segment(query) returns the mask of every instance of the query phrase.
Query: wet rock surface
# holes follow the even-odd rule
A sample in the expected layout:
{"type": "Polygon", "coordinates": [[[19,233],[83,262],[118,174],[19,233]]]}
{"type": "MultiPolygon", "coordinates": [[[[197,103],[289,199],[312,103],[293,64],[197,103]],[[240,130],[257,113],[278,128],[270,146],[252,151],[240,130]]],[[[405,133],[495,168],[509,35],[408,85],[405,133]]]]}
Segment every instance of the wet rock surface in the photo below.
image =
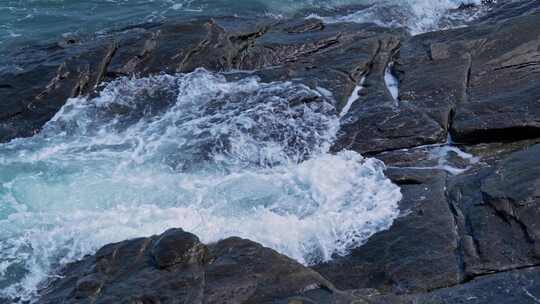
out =
{"type": "Polygon", "coordinates": [[[315,266],[314,269],[333,282],[338,288],[345,289],[372,288],[386,292],[405,292],[420,291],[457,284],[461,275],[456,255],[458,246],[457,234],[452,213],[445,196],[446,172],[434,170],[391,169],[387,174],[401,187],[404,198],[401,202],[401,212],[404,216],[395,220],[392,228],[370,238],[365,245],[352,250],[351,254],[345,257],[337,258],[326,264],[315,266]]]}
{"type": "Polygon", "coordinates": [[[14,68],[0,73],[0,137],[0,141],[4,142],[17,137],[26,137],[36,133],[59,109],[69,97],[91,94],[100,88],[100,84],[120,76],[138,75],[142,76],[159,73],[190,72],[200,67],[215,71],[251,71],[261,77],[263,81],[294,80],[306,83],[314,88],[321,87],[331,91],[341,107],[345,102],[379,48],[380,40],[389,37],[406,37],[405,32],[357,24],[344,24],[324,25],[316,20],[297,21],[249,20],[231,17],[214,20],[202,19],[187,23],[153,24],[132,28],[84,43],[69,45],[41,45],[41,53],[37,56],[34,48],[28,48],[13,59],[14,68]]]}
{"type": "Polygon", "coordinates": [[[330,301],[338,300],[344,303],[361,299],[349,294],[335,290],[332,284],[314,271],[274,251],[251,241],[233,237],[211,244],[206,245],[199,242],[197,237],[180,229],[171,229],[158,236],[136,239],[108,245],[99,250],[95,255],[89,256],[78,262],[67,265],[61,274],[62,278],[56,281],[48,288],[42,290],[40,303],[274,303],[288,303],[305,300],[316,296],[326,298],[330,301]]]}
{"type": "Polygon", "coordinates": [[[455,178],[449,185],[449,195],[452,205],[456,212],[456,217],[459,228],[462,232],[463,266],[466,276],[477,276],[510,269],[516,269],[538,265],[540,261],[538,249],[538,218],[540,214],[540,202],[538,192],[540,156],[540,145],[535,145],[527,149],[513,153],[492,167],[488,168],[482,168],[455,178]]]}
{"type": "Polygon", "coordinates": [[[471,303],[475,304],[492,303],[510,304],[511,303],[537,303],[540,290],[540,286],[538,278],[540,274],[538,269],[533,268],[506,272],[477,278],[465,284],[449,288],[440,289],[435,291],[422,294],[399,296],[386,296],[370,297],[371,303],[382,304],[402,304],[425,303],[471,303]]]}
{"type": "Polygon", "coordinates": [[[214,244],[203,244],[193,235],[180,229],[170,230],[159,236],[131,240],[105,246],[96,253],[61,269],[62,278],[50,282],[41,292],[40,303],[428,303],[540,303],[540,38],[540,3],[536,1],[497,2],[489,13],[466,28],[424,34],[412,37],[403,30],[381,28],[374,25],[345,23],[325,24],[317,20],[253,20],[242,18],[199,19],[188,23],[148,24],[130,28],[88,41],[71,38],[58,44],[30,47],[13,58],[13,68],[0,71],[0,142],[33,135],[56,113],[69,97],[92,94],[105,82],[121,76],[187,72],[202,67],[215,71],[228,71],[227,78],[256,73],[264,81],[289,80],[327,89],[335,98],[339,110],[350,109],[342,116],[342,128],[333,150],[351,149],[384,160],[388,166],[387,175],[402,188],[401,215],[389,230],[376,234],[361,247],[352,249],[349,255],[318,265],[307,267],[251,241],[232,237],[214,244]],[[389,70],[398,79],[399,93],[396,100],[384,80],[389,70]]]}

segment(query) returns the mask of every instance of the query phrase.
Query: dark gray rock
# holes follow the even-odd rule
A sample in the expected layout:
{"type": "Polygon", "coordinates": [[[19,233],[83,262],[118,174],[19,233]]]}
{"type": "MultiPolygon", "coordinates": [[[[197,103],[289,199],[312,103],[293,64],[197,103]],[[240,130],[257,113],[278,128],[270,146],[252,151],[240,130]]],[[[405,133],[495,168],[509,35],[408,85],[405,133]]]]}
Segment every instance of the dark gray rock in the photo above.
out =
{"type": "Polygon", "coordinates": [[[346,101],[359,77],[369,64],[380,43],[380,35],[401,37],[405,35],[403,31],[388,34],[395,31],[370,25],[348,24],[323,25],[315,20],[287,20],[278,22],[271,20],[257,20],[224,17],[216,20],[198,20],[182,23],[153,24],[131,28],[92,40],[60,46],[56,45],[44,47],[37,56],[35,47],[31,47],[13,60],[19,69],[0,73],[0,143],[16,137],[32,136],[58,111],[68,98],[97,93],[102,83],[120,76],[138,75],[142,76],[159,73],[191,72],[196,68],[203,67],[211,71],[252,70],[265,81],[292,80],[306,83],[312,87],[322,87],[331,91],[340,106],[346,101]]]}
{"type": "MultiPolygon", "coordinates": [[[[540,280],[538,247],[540,208],[539,182],[540,174],[540,145],[523,142],[509,150],[496,150],[501,153],[475,165],[473,169],[461,175],[448,175],[438,170],[389,169],[386,174],[397,184],[401,186],[404,197],[400,205],[402,215],[389,230],[381,232],[370,238],[364,246],[354,249],[349,256],[335,258],[332,262],[312,267],[341,289],[359,289],[374,288],[379,292],[366,298],[371,303],[535,303],[540,291],[540,280]]],[[[391,152],[388,158],[395,163],[415,164],[414,159],[419,154],[405,150],[391,152]]]]}
{"type": "Polygon", "coordinates": [[[538,13],[503,20],[495,24],[486,22],[463,29],[430,33],[414,37],[403,44],[397,66],[401,89],[399,98],[403,102],[417,107],[445,130],[450,130],[455,141],[470,143],[498,141],[509,141],[539,137],[540,94],[538,83],[540,83],[539,69],[540,47],[540,19],[538,13]]]}
{"type": "Polygon", "coordinates": [[[491,8],[485,16],[480,16],[474,23],[486,23],[493,24],[505,22],[509,19],[521,16],[525,16],[534,14],[540,12],[540,4],[538,1],[530,0],[523,0],[501,1],[487,0],[484,2],[489,2],[491,8]]]}
{"type": "Polygon", "coordinates": [[[206,249],[200,242],[196,236],[188,233],[183,233],[183,230],[179,229],[171,229],[162,234],[154,244],[151,250],[151,253],[157,265],[160,269],[164,269],[173,266],[177,264],[190,262],[190,260],[205,256],[204,252],[206,249]]]}
{"type": "MultiPolygon", "coordinates": [[[[341,289],[375,288],[383,292],[401,293],[422,292],[463,283],[478,276],[540,265],[538,250],[540,207],[539,192],[540,144],[528,147],[523,145],[519,151],[492,158],[474,165],[473,169],[461,175],[448,175],[440,170],[398,169],[389,169],[386,174],[397,184],[401,186],[404,197],[400,205],[402,215],[389,230],[377,234],[369,239],[366,244],[353,250],[349,256],[335,258],[332,262],[313,267],[341,289]]],[[[405,166],[423,162],[421,153],[404,150],[379,155],[382,159],[405,166]]]]}
{"type": "Polygon", "coordinates": [[[536,145],[527,149],[511,154],[491,167],[478,169],[464,175],[453,178],[449,184],[449,197],[453,206],[460,229],[461,240],[460,241],[463,252],[463,267],[467,276],[472,277],[489,273],[540,265],[539,239],[540,197],[538,192],[540,180],[540,145],[536,145]]]}
{"type": "Polygon", "coordinates": [[[536,268],[515,271],[482,277],[480,277],[466,284],[450,288],[440,290],[416,297],[414,301],[408,303],[446,303],[450,304],[465,303],[477,304],[490,303],[506,304],[523,303],[538,303],[540,294],[540,269],[536,268]]]}
{"type": "Polygon", "coordinates": [[[374,155],[374,157],[384,162],[389,168],[405,168],[428,169],[437,169],[446,171],[451,174],[459,174],[471,167],[471,162],[476,162],[476,160],[471,160],[469,155],[463,155],[460,147],[444,144],[439,145],[433,145],[421,146],[410,149],[404,149],[389,151],[374,155]]]}
{"type": "MultiPolygon", "coordinates": [[[[123,300],[129,303],[175,303],[176,299],[187,299],[189,303],[447,303],[531,303],[538,292],[540,277],[537,249],[538,235],[538,185],[540,162],[540,145],[535,145],[482,163],[463,175],[451,176],[440,170],[390,169],[386,173],[393,181],[401,186],[404,197],[400,205],[402,215],[389,230],[378,233],[349,255],[309,269],[273,251],[250,241],[232,238],[208,245],[201,244],[196,237],[179,229],[170,230],[160,236],[133,240],[107,246],[79,262],[68,265],[63,272],[65,277],[52,283],[48,289],[42,291],[41,303],[58,303],[62,301],[82,303],[105,303],[123,300]]],[[[396,150],[393,157],[398,159],[396,150]]]]}
{"type": "Polygon", "coordinates": [[[215,71],[236,69],[253,70],[266,81],[283,80],[301,81],[313,87],[323,87],[333,92],[339,110],[344,106],[356,85],[365,77],[364,88],[343,120],[343,128],[333,151],[346,148],[369,154],[421,145],[445,142],[449,128],[455,140],[471,143],[539,137],[538,96],[539,21],[536,1],[514,1],[510,4],[497,4],[489,16],[469,28],[426,34],[410,38],[404,31],[384,29],[368,24],[323,24],[317,20],[256,20],[228,17],[208,21],[203,19],[183,23],[149,24],[129,28],[95,40],[31,47],[12,60],[18,69],[0,72],[0,142],[34,134],[50,119],[69,97],[91,94],[104,82],[123,75],[145,75],[157,73],[189,72],[200,66],[215,71]],[[400,94],[398,100],[393,100],[384,84],[384,74],[389,63],[396,61],[394,72],[400,80],[400,94]]]}
{"type": "Polygon", "coordinates": [[[472,55],[472,63],[470,72],[468,100],[456,108],[452,129],[453,134],[456,140],[467,142],[498,141],[504,140],[509,141],[528,138],[540,137],[540,85],[540,19],[540,13],[515,19],[502,25],[491,33],[477,38],[472,55]]]}
{"type": "Polygon", "coordinates": [[[248,240],[237,238],[229,238],[214,244],[206,245],[199,242],[197,237],[180,229],[172,229],[159,236],[130,240],[105,246],[94,255],[88,256],[78,262],[68,264],[62,272],[63,277],[50,283],[49,287],[41,291],[40,303],[194,303],[271,303],[275,300],[293,298],[307,298],[348,299],[348,304],[354,297],[335,290],[333,285],[314,271],[272,250],[248,240]]]}
{"type": "Polygon", "coordinates": [[[203,40],[207,32],[202,21],[196,21],[182,25],[144,25],[102,37],[73,44],[35,46],[26,48],[12,60],[17,69],[0,72],[0,84],[6,89],[0,89],[0,143],[18,137],[28,137],[39,131],[65,103],[68,98],[91,94],[99,90],[101,84],[119,76],[136,74],[145,75],[161,72],[175,72],[174,65],[179,60],[175,56],[203,40]],[[169,41],[166,45],[159,41],[169,41]]]}
{"type": "Polygon", "coordinates": [[[361,73],[365,79],[361,93],[352,105],[349,112],[342,119],[341,131],[333,150],[338,151],[344,148],[370,154],[385,151],[441,142],[446,141],[446,131],[443,127],[428,116],[424,110],[418,108],[414,105],[394,100],[385,83],[385,71],[396,55],[399,48],[400,42],[396,37],[389,36],[380,38],[378,48],[371,61],[361,73]]]}
{"type": "Polygon", "coordinates": [[[354,103],[348,115],[344,117],[341,135],[334,147],[336,151],[346,148],[364,153],[373,154],[386,151],[444,142],[450,130],[455,141],[470,143],[508,141],[540,137],[539,125],[540,109],[539,73],[540,43],[540,20],[537,9],[539,3],[532,1],[521,1],[510,6],[498,4],[490,15],[500,17],[497,22],[490,22],[486,19],[468,28],[429,33],[410,38],[381,36],[380,45],[374,57],[362,74],[366,78],[361,95],[354,103]],[[400,91],[397,100],[393,100],[384,84],[385,69],[395,60],[394,72],[398,78],[400,91]]]}
{"type": "Polygon", "coordinates": [[[525,269],[501,273],[480,277],[462,285],[436,290],[428,293],[400,296],[391,295],[379,296],[373,296],[369,298],[371,304],[456,304],[462,303],[473,304],[498,303],[496,304],[534,303],[538,303],[540,296],[540,268],[525,269]]]}
{"type": "Polygon", "coordinates": [[[446,173],[436,170],[393,169],[387,173],[392,180],[401,187],[404,198],[400,203],[402,216],[396,220],[390,229],[374,235],[362,246],[353,250],[348,256],[336,258],[331,262],[313,267],[320,273],[334,283],[338,288],[345,289],[374,288],[384,292],[404,293],[429,290],[457,284],[462,280],[462,274],[459,265],[457,226],[445,195],[446,173]]]}

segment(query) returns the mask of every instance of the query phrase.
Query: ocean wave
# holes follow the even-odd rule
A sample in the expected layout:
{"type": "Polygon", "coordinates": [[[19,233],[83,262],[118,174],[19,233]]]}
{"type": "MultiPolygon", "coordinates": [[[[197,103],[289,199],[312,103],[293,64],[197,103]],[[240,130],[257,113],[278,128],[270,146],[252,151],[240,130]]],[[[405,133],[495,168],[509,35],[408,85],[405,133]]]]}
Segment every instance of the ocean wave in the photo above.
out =
{"type": "Polygon", "coordinates": [[[160,75],[144,78],[121,78],[107,85],[97,98],[71,98],[40,133],[31,138],[16,139],[0,147],[0,296],[33,299],[43,279],[54,277],[59,265],[78,259],[108,243],[159,233],[170,227],[179,227],[196,234],[205,242],[213,242],[229,236],[238,236],[252,239],[309,265],[328,260],[364,243],[374,233],[389,228],[398,213],[397,203],[401,198],[400,189],[384,176],[384,163],[348,150],[335,154],[327,153],[339,128],[339,121],[332,98],[325,91],[309,89],[306,85],[289,82],[262,83],[255,76],[229,82],[225,76],[200,69],[188,74],[160,75]]]}

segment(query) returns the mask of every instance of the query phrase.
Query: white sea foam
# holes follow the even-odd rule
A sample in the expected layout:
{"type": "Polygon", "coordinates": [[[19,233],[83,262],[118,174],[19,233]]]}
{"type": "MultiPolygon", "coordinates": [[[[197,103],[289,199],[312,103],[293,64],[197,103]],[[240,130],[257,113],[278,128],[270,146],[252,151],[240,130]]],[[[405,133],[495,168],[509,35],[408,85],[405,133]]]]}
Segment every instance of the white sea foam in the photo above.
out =
{"type": "Polygon", "coordinates": [[[405,152],[411,150],[422,150],[427,152],[427,156],[429,160],[437,162],[436,165],[430,166],[420,166],[406,167],[411,169],[426,170],[438,169],[443,170],[453,175],[457,175],[462,174],[470,169],[481,161],[481,158],[473,155],[462,150],[454,144],[449,133],[447,142],[443,144],[436,144],[420,146],[413,148],[400,150],[405,152]],[[452,162],[453,155],[462,160],[464,166],[456,167],[452,162]]]}
{"type": "Polygon", "coordinates": [[[386,69],[385,68],[385,73],[384,78],[386,86],[397,106],[398,103],[399,91],[399,82],[397,78],[393,73],[394,62],[390,62],[386,69]]]}
{"type": "Polygon", "coordinates": [[[160,233],[171,227],[181,227],[196,234],[205,242],[212,242],[230,236],[250,238],[307,264],[328,260],[335,254],[345,254],[350,248],[360,245],[373,234],[389,227],[398,215],[397,203],[401,198],[400,190],[383,175],[384,164],[348,150],[334,155],[327,153],[339,127],[339,122],[330,93],[322,88],[313,90],[304,85],[287,82],[263,83],[251,76],[233,83],[221,75],[198,70],[190,74],[162,75],[139,79],[120,79],[108,85],[99,97],[71,99],[37,136],[0,145],[0,250],[0,296],[19,296],[23,299],[33,298],[39,282],[52,275],[58,265],[80,258],[105,244],[130,238],[160,233]],[[320,102],[301,103],[306,98],[320,102]]]}
{"type": "Polygon", "coordinates": [[[373,0],[365,2],[371,4],[367,8],[359,10],[348,15],[328,16],[320,16],[313,14],[307,18],[318,18],[327,23],[347,22],[364,23],[374,23],[380,26],[387,27],[405,27],[414,35],[436,30],[447,27],[441,22],[446,18],[450,20],[466,22],[468,19],[467,15],[457,14],[453,17],[449,12],[463,4],[471,4],[480,5],[482,0],[441,0],[437,1],[429,0],[373,0]]]}
{"type": "Polygon", "coordinates": [[[347,101],[345,105],[342,109],[340,115],[340,117],[345,117],[345,116],[350,110],[353,104],[360,98],[359,93],[364,89],[363,85],[366,79],[365,75],[364,77],[361,78],[360,83],[356,85],[347,101]]]}

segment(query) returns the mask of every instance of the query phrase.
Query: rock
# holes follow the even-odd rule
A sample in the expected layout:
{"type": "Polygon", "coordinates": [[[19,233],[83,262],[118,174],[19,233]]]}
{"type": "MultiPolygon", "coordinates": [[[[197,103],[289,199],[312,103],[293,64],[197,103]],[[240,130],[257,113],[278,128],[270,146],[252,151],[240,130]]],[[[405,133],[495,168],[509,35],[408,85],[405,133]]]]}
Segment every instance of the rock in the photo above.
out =
{"type": "Polygon", "coordinates": [[[538,302],[538,295],[540,295],[540,270],[536,268],[528,269],[504,273],[478,278],[464,285],[446,289],[439,290],[417,298],[416,303],[499,303],[503,304],[524,303],[533,303],[538,302]]]}
{"type": "Polygon", "coordinates": [[[535,268],[519,270],[501,273],[480,277],[462,285],[437,290],[427,293],[401,296],[389,295],[373,298],[371,299],[373,304],[429,304],[436,303],[444,304],[467,303],[474,304],[493,303],[504,304],[527,303],[538,303],[540,292],[540,269],[535,268]]]}
{"type": "Polygon", "coordinates": [[[540,145],[533,146],[479,163],[470,171],[461,175],[447,175],[444,171],[397,168],[388,169],[387,175],[402,188],[404,198],[400,203],[401,215],[390,229],[374,235],[363,246],[354,249],[346,257],[335,257],[333,261],[307,268],[272,250],[250,241],[237,238],[231,238],[207,245],[200,243],[197,237],[180,229],[172,229],[159,236],[132,240],[105,246],[94,255],[67,266],[62,272],[63,278],[51,283],[47,289],[41,291],[40,303],[56,303],[62,301],[82,303],[105,303],[123,300],[127,303],[174,303],[178,299],[194,303],[234,303],[458,303],[462,302],[485,303],[497,299],[498,303],[528,303],[540,291],[537,249],[538,233],[538,185],[540,162],[540,145]]]}
{"type": "Polygon", "coordinates": [[[521,146],[520,150],[489,158],[473,165],[472,169],[460,175],[448,175],[441,170],[416,169],[418,164],[424,162],[422,153],[405,150],[386,153],[377,156],[405,167],[388,169],[387,174],[396,184],[400,185],[404,197],[400,204],[402,216],[396,220],[391,228],[373,236],[362,246],[352,250],[348,256],[338,257],[329,263],[313,266],[316,270],[342,289],[374,288],[384,293],[417,293],[462,284],[480,276],[540,265],[539,246],[540,229],[537,220],[540,216],[540,203],[538,190],[540,186],[540,145],[521,146]]]}
{"type": "Polygon", "coordinates": [[[337,151],[346,148],[366,154],[372,154],[384,151],[412,147],[426,144],[430,144],[444,141],[446,137],[445,129],[435,122],[422,110],[410,104],[401,102],[393,98],[385,84],[385,73],[387,68],[393,60],[399,47],[400,41],[391,36],[387,37],[382,36],[376,53],[362,74],[365,79],[361,93],[358,99],[354,101],[349,112],[342,119],[341,132],[332,150],[337,151]]]}
{"type": "Polygon", "coordinates": [[[452,130],[455,139],[463,142],[508,141],[531,138],[536,138],[540,136],[540,122],[538,118],[540,111],[540,89],[536,83],[540,82],[540,21],[539,15],[532,15],[517,19],[504,25],[498,31],[494,31],[489,35],[485,35],[479,40],[472,56],[472,63],[470,72],[468,101],[456,108],[452,130]]]}
{"type": "Polygon", "coordinates": [[[338,110],[344,107],[355,86],[367,72],[379,49],[382,42],[389,41],[398,41],[407,35],[403,30],[391,30],[371,25],[347,23],[321,25],[319,20],[308,19],[299,21],[295,20],[284,21],[268,26],[263,35],[257,36],[247,48],[243,49],[242,53],[231,67],[235,69],[252,70],[265,81],[290,80],[306,83],[313,88],[321,87],[330,91],[336,100],[338,110]]]}
{"type": "Polygon", "coordinates": [[[76,282],[75,291],[74,297],[78,299],[91,298],[97,296],[100,292],[103,285],[103,281],[96,276],[91,274],[87,276],[82,277],[76,282]]]}
{"type": "MultiPolygon", "coordinates": [[[[404,168],[427,169],[434,169],[443,170],[451,174],[458,174],[462,173],[471,167],[474,163],[478,162],[478,158],[461,150],[459,146],[455,146],[450,144],[443,144],[439,145],[433,145],[421,146],[410,149],[404,149],[384,152],[373,156],[382,161],[391,168],[404,168]]],[[[401,183],[397,179],[395,183],[401,183]]]]}
{"type": "MultiPolygon", "coordinates": [[[[454,140],[461,142],[474,143],[535,138],[540,137],[539,125],[540,105],[539,79],[540,37],[538,12],[531,12],[532,8],[539,6],[530,1],[521,3],[528,7],[527,14],[514,14],[501,19],[498,23],[484,21],[464,29],[429,33],[409,38],[399,37],[398,41],[386,40],[382,35],[379,49],[362,75],[366,77],[361,95],[354,103],[348,115],[344,117],[340,136],[333,150],[338,151],[345,148],[368,154],[443,142],[447,140],[449,130],[454,140]],[[399,80],[399,95],[397,100],[393,100],[384,84],[385,69],[395,60],[395,72],[399,80]]],[[[506,11],[503,4],[497,11],[506,11]]]]}
{"type": "MultiPolygon", "coordinates": [[[[536,138],[540,137],[539,118],[540,113],[538,69],[540,26],[537,12],[531,12],[532,6],[539,7],[532,1],[522,1],[522,5],[528,7],[526,14],[507,14],[496,23],[485,20],[467,28],[425,34],[409,38],[380,36],[380,46],[362,75],[365,79],[361,94],[342,121],[342,130],[333,150],[350,149],[366,154],[376,154],[387,151],[445,142],[450,131],[453,140],[470,144],[536,138]],[[391,62],[395,62],[394,71],[399,81],[399,97],[394,101],[385,85],[384,75],[391,62]]],[[[507,6],[502,5],[492,13],[500,16],[507,6]]]]}
{"type": "Polygon", "coordinates": [[[330,91],[338,102],[337,106],[342,107],[369,64],[379,45],[379,35],[402,37],[405,32],[357,24],[338,24],[323,26],[316,20],[286,20],[278,22],[274,20],[256,20],[224,17],[213,20],[200,19],[182,23],[150,24],[124,29],[107,36],[62,46],[29,47],[12,60],[19,68],[15,71],[3,71],[0,76],[0,143],[18,137],[26,137],[35,134],[60,108],[68,98],[95,94],[101,87],[102,83],[120,76],[138,75],[143,76],[158,73],[190,72],[200,67],[213,71],[222,71],[234,69],[253,70],[265,81],[292,80],[307,83],[313,88],[322,87],[330,91]]]}
{"type": "Polygon", "coordinates": [[[407,293],[430,290],[461,283],[462,275],[458,262],[458,237],[454,217],[445,196],[446,174],[441,170],[391,169],[386,174],[401,187],[404,199],[400,202],[401,217],[396,219],[392,227],[371,237],[363,246],[353,249],[350,254],[344,257],[337,257],[332,261],[313,268],[334,283],[340,289],[374,288],[383,292],[407,293]]]}
{"type": "Polygon", "coordinates": [[[437,34],[429,33],[417,36],[405,42],[400,51],[400,57],[397,62],[400,89],[399,98],[403,103],[415,107],[429,119],[426,120],[439,126],[444,134],[438,142],[445,142],[446,134],[451,124],[453,109],[466,98],[468,69],[470,64],[470,56],[460,53],[458,54],[445,43],[438,40],[443,40],[446,33],[437,34]]]}
{"type": "Polygon", "coordinates": [[[405,42],[401,48],[398,63],[400,86],[400,100],[419,109],[445,130],[450,130],[453,139],[458,142],[475,143],[536,138],[540,136],[538,116],[540,112],[539,91],[536,83],[540,82],[538,58],[540,58],[540,18],[533,14],[506,19],[495,25],[488,22],[466,28],[442,32],[435,32],[417,36],[405,42]]]}
{"type": "Polygon", "coordinates": [[[329,303],[348,303],[356,297],[336,290],[331,283],[314,271],[274,251],[251,241],[238,238],[229,238],[210,245],[201,244],[197,237],[180,229],[170,229],[161,235],[131,240],[105,246],[94,255],[87,256],[80,261],[68,265],[63,269],[61,278],[51,282],[46,289],[42,290],[38,303],[189,303],[271,303],[280,299],[286,303],[303,299],[328,299],[334,301],[329,303]]]}
{"type": "Polygon", "coordinates": [[[539,246],[540,238],[540,231],[537,219],[540,217],[540,196],[538,192],[540,184],[540,145],[535,145],[527,149],[513,153],[497,162],[491,167],[485,167],[451,179],[449,185],[449,198],[453,207],[456,211],[461,238],[461,246],[464,250],[463,259],[463,266],[466,276],[473,277],[499,271],[528,267],[540,264],[539,246]]]}
{"type": "Polygon", "coordinates": [[[100,84],[119,76],[137,73],[144,75],[171,70],[167,67],[176,61],[170,53],[171,49],[178,50],[180,45],[186,48],[191,46],[192,36],[200,32],[201,40],[205,33],[202,21],[179,28],[172,26],[164,26],[162,38],[171,38],[170,43],[161,49],[161,56],[152,53],[157,48],[156,37],[159,30],[151,26],[147,28],[132,28],[115,34],[61,47],[56,45],[35,46],[22,50],[20,54],[12,59],[18,69],[0,72],[0,84],[8,89],[0,89],[0,143],[14,138],[33,136],[63,106],[68,98],[91,94],[100,88],[100,84]],[[202,29],[197,32],[193,29],[198,27],[202,29]]]}
{"type": "Polygon", "coordinates": [[[502,23],[512,18],[523,16],[531,15],[540,13],[540,5],[538,1],[530,0],[497,1],[495,0],[486,0],[487,3],[490,4],[491,8],[485,16],[480,16],[478,20],[475,21],[475,23],[486,23],[491,24],[502,23]]]}
{"type": "Polygon", "coordinates": [[[161,235],[159,239],[156,241],[151,250],[151,254],[159,268],[163,269],[182,263],[202,262],[206,256],[205,250],[206,248],[202,245],[197,237],[192,234],[186,233],[180,229],[170,229],[161,235]]]}
{"type": "Polygon", "coordinates": [[[328,89],[336,98],[338,110],[343,108],[357,85],[364,78],[363,90],[343,120],[343,127],[333,151],[346,148],[369,154],[421,145],[445,142],[449,129],[454,139],[461,142],[474,143],[539,137],[538,106],[538,88],[539,27],[537,1],[513,1],[512,4],[496,4],[490,14],[475,25],[465,28],[410,37],[402,30],[384,29],[373,25],[344,23],[324,25],[318,20],[255,20],[247,18],[224,17],[211,20],[199,19],[184,23],[148,24],[127,28],[90,41],[29,47],[13,60],[16,70],[0,72],[0,142],[35,134],[59,109],[67,98],[95,93],[103,82],[125,75],[147,75],[157,73],[189,72],[198,67],[219,71],[235,69],[252,70],[265,81],[293,80],[328,89]],[[393,99],[385,85],[384,77],[386,68],[395,61],[394,73],[398,76],[400,91],[398,100],[393,99]]]}
{"type": "Polygon", "coordinates": [[[354,116],[359,119],[351,124],[347,122],[341,128],[341,135],[332,150],[337,151],[344,149],[353,150],[367,155],[371,155],[386,151],[442,142],[446,141],[446,134],[443,128],[434,122],[427,115],[409,106],[405,106],[399,109],[390,107],[378,107],[371,110],[367,110],[360,114],[354,116]]]}

